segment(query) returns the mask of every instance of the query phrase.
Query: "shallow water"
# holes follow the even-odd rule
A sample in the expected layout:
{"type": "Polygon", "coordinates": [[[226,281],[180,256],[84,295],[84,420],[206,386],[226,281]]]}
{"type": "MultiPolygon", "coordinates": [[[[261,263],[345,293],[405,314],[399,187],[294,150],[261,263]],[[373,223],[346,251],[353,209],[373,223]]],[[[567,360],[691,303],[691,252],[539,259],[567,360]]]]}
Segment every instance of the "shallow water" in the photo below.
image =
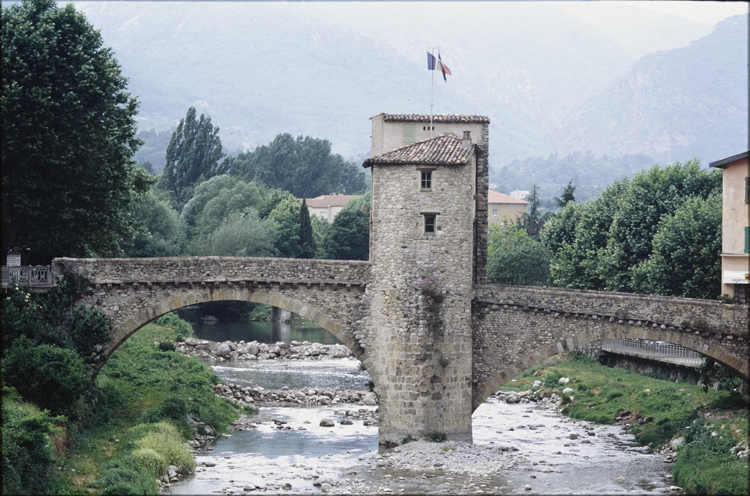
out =
{"type": "MultiPolygon", "coordinates": [[[[668,492],[668,483],[663,476],[672,469],[657,455],[644,454],[631,435],[625,434],[617,426],[594,426],[593,437],[583,428],[594,424],[570,420],[553,411],[546,411],[527,404],[508,405],[491,398],[472,415],[474,444],[514,446],[519,450],[513,453],[519,462],[516,467],[484,477],[439,472],[426,479],[423,472],[386,467],[377,469],[372,462],[378,454],[377,427],[365,427],[360,418],[352,418],[354,425],[341,425],[337,421],[345,417],[346,410],[375,409],[356,405],[312,408],[261,408],[255,429],[232,432],[230,437],[217,440],[209,451],[203,450],[195,457],[199,467],[197,473],[163,490],[170,494],[247,493],[244,488],[257,486],[267,493],[321,493],[320,488],[313,485],[316,480],[347,481],[354,490],[380,493],[386,486],[395,493],[452,494],[484,493],[493,494],[655,494],[668,492]],[[335,420],[335,427],[319,427],[322,417],[335,420]],[[292,490],[281,489],[284,483],[291,483],[292,490]],[[571,440],[570,434],[577,434],[579,439],[571,440]],[[201,467],[204,462],[215,466],[201,467]]],[[[349,359],[315,361],[271,360],[221,364],[215,367],[222,380],[273,389],[286,385],[292,387],[340,387],[344,389],[366,389],[367,373],[359,370],[359,361],[349,359]]],[[[343,488],[333,487],[334,492],[345,492],[343,488]]]]}

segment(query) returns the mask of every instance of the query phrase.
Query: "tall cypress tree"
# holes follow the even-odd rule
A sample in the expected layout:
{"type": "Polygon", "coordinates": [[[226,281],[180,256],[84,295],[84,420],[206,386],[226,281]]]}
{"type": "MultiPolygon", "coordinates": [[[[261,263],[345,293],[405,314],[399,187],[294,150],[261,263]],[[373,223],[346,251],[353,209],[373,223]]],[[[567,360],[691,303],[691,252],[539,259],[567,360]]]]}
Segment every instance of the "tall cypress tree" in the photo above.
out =
{"type": "Polygon", "coordinates": [[[313,236],[313,231],[309,213],[306,203],[306,199],[303,198],[302,205],[300,209],[299,221],[300,231],[300,243],[302,250],[301,258],[313,258],[315,251],[315,244],[313,236]]]}

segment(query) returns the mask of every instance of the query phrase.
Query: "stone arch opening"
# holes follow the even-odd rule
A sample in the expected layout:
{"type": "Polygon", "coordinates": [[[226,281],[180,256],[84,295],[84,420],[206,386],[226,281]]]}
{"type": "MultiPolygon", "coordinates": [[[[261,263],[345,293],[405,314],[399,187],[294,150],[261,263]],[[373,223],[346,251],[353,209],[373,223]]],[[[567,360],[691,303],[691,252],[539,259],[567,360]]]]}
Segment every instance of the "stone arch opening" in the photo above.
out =
{"type": "Polygon", "coordinates": [[[102,359],[95,367],[93,379],[96,376],[111,355],[131,336],[146,325],[161,316],[188,306],[217,301],[242,301],[266,304],[289,311],[311,321],[334,336],[351,351],[354,357],[362,362],[367,369],[376,388],[380,382],[377,371],[365,350],[355,338],[351,328],[344,320],[331,317],[323,305],[314,305],[306,302],[294,294],[294,290],[278,290],[274,288],[255,288],[232,286],[231,287],[190,289],[166,295],[143,306],[132,313],[131,317],[115,327],[102,359]]]}
{"type": "Polygon", "coordinates": [[[721,348],[708,346],[706,341],[695,335],[649,328],[645,329],[634,326],[624,326],[620,325],[616,328],[593,331],[589,330],[579,332],[571,338],[557,340],[550,345],[537,347],[535,351],[517,356],[514,362],[500,366],[497,373],[481,387],[475,389],[473,393],[472,412],[476,410],[484,401],[506,384],[526,370],[539,364],[551,357],[564,352],[572,351],[578,347],[606,339],[646,339],[675,344],[696,351],[712,358],[747,383],[748,379],[748,365],[747,361],[733,355],[721,348]]]}

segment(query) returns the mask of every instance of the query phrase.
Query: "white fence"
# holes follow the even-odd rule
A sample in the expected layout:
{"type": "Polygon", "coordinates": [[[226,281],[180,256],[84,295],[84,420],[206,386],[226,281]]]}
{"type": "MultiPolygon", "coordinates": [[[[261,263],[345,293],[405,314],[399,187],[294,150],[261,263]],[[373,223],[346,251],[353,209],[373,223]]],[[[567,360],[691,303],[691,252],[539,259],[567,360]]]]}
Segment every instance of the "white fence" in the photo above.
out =
{"type": "Polygon", "coordinates": [[[704,357],[698,352],[677,345],[656,341],[633,339],[602,340],[602,350],[623,355],[627,355],[696,368],[700,366],[704,357]]]}
{"type": "Polygon", "coordinates": [[[12,266],[10,267],[2,266],[1,271],[1,280],[2,288],[7,288],[12,284],[17,284],[33,288],[48,288],[54,285],[51,268],[50,266],[12,266]]]}

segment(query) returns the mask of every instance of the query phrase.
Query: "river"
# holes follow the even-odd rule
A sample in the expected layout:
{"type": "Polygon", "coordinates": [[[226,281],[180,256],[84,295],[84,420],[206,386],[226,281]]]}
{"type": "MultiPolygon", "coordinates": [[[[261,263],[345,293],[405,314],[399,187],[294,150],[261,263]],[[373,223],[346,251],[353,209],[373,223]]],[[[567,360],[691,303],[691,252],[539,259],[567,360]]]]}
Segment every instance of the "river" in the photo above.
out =
{"type": "MultiPolygon", "coordinates": [[[[308,493],[351,494],[361,493],[476,494],[661,494],[670,492],[666,476],[672,469],[659,455],[647,453],[618,426],[601,426],[569,419],[552,410],[545,410],[532,404],[508,404],[491,397],[472,415],[474,447],[453,445],[453,450],[434,443],[413,443],[378,453],[377,426],[364,426],[358,411],[376,408],[355,405],[309,408],[261,408],[254,422],[256,426],[219,439],[209,448],[197,453],[197,473],[162,489],[165,494],[249,493],[258,491],[270,494],[308,493]],[[334,419],[336,427],[320,427],[322,418],[334,419]],[[431,457],[436,457],[440,463],[416,467],[431,457]],[[339,424],[345,418],[353,421],[351,425],[339,424]]],[[[216,364],[214,368],[224,381],[272,389],[310,387],[335,387],[366,390],[369,377],[352,358],[317,361],[267,360],[216,364]]],[[[289,329],[289,335],[298,340],[311,340],[310,330],[289,329]]],[[[220,340],[220,332],[195,332],[200,338],[220,340]]],[[[272,337],[279,335],[270,324],[262,323],[269,328],[262,332],[272,337]]]]}

